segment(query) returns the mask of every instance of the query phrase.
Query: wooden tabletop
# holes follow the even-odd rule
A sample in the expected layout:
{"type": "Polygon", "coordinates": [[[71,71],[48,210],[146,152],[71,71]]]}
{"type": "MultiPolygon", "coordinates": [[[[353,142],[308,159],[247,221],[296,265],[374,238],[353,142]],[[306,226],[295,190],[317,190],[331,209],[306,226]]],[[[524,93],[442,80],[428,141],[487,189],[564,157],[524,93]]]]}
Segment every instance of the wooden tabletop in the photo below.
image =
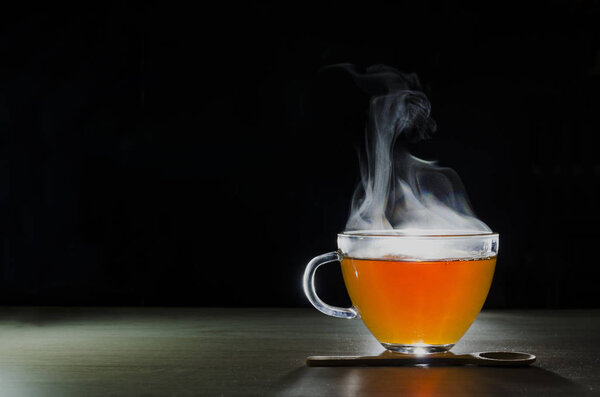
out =
{"type": "Polygon", "coordinates": [[[523,351],[537,354],[537,363],[528,368],[434,367],[368,368],[308,368],[303,363],[308,355],[377,354],[383,350],[358,320],[333,319],[310,309],[137,308],[21,308],[0,308],[0,396],[125,396],[129,395],[160,396],[393,396],[404,395],[427,396],[491,396],[549,396],[600,395],[600,311],[489,311],[481,313],[476,322],[452,351],[456,353],[489,350],[523,351]]]}

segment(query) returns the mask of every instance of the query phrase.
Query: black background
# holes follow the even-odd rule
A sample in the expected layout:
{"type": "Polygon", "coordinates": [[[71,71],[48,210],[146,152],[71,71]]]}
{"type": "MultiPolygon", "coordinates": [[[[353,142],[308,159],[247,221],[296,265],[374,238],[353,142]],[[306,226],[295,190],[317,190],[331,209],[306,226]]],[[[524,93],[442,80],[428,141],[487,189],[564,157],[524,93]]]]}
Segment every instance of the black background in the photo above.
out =
{"type": "MultiPolygon", "coordinates": [[[[499,261],[487,307],[600,307],[598,245],[600,162],[594,137],[600,129],[600,43],[598,2],[578,1],[527,9],[495,3],[468,9],[447,1],[443,6],[427,2],[347,4],[343,3],[229,4],[195,7],[161,3],[103,4],[61,8],[7,10],[1,14],[0,157],[1,252],[0,304],[288,306],[307,305],[299,282],[306,262],[312,257],[336,248],[336,233],[343,231],[358,173],[357,149],[362,145],[368,100],[343,72],[319,71],[325,65],[349,61],[363,67],[381,62],[418,75],[430,99],[439,131],[428,141],[414,146],[414,154],[453,168],[461,175],[477,215],[501,235],[499,261]]],[[[319,293],[332,304],[348,304],[338,266],[329,266],[319,271],[319,293]]]]}

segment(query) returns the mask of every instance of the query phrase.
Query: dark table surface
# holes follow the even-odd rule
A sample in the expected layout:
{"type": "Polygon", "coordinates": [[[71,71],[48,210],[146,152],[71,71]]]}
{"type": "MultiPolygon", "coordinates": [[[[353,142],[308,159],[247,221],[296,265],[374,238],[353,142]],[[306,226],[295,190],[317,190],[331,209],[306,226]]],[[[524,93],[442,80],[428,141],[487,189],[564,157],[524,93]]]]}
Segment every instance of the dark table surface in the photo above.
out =
{"type": "Polygon", "coordinates": [[[481,313],[476,322],[454,349],[455,353],[490,350],[522,351],[536,354],[539,360],[529,368],[442,367],[356,368],[308,368],[303,363],[308,355],[377,354],[383,351],[359,320],[334,319],[309,309],[118,308],[22,308],[0,308],[0,396],[98,396],[119,395],[193,396],[259,396],[270,395],[293,396],[374,396],[405,395],[426,396],[449,395],[548,396],[600,395],[600,311],[488,311],[481,313]]]}

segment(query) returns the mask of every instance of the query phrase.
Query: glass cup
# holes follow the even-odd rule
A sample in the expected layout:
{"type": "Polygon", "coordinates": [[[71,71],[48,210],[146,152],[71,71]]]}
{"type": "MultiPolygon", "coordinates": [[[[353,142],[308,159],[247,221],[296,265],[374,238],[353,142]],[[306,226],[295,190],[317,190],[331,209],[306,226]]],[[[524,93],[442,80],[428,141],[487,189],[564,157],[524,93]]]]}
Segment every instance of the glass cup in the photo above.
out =
{"type": "Polygon", "coordinates": [[[338,250],[315,257],[307,265],[303,280],[305,294],[314,307],[325,314],[342,318],[361,318],[374,337],[387,349],[397,352],[415,354],[425,354],[449,351],[472,324],[485,302],[493,278],[500,235],[496,233],[410,233],[392,230],[345,232],[338,234],[338,250]],[[336,261],[340,262],[346,287],[353,305],[349,308],[334,307],[323,302],[317,295],[315,289],[315,272],[320,265],[336,261]]]}

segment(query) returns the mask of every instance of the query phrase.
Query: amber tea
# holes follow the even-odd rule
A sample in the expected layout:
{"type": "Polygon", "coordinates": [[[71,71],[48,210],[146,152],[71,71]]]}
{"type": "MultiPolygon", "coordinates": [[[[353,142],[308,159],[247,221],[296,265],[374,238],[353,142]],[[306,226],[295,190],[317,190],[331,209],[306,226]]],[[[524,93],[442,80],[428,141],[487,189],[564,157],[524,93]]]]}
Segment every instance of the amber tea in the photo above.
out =
{"type": "Polygon", "coordinates": [[[471,260],[412,261],[388,259],[357,259],[346,257],[341,263],[344,280],[353,304],[360,314],[363,321],[376,338],[384,345],[452,345],[465,333],[480,311],[488,293],[494,272],[496,257],[471,260]]]}

